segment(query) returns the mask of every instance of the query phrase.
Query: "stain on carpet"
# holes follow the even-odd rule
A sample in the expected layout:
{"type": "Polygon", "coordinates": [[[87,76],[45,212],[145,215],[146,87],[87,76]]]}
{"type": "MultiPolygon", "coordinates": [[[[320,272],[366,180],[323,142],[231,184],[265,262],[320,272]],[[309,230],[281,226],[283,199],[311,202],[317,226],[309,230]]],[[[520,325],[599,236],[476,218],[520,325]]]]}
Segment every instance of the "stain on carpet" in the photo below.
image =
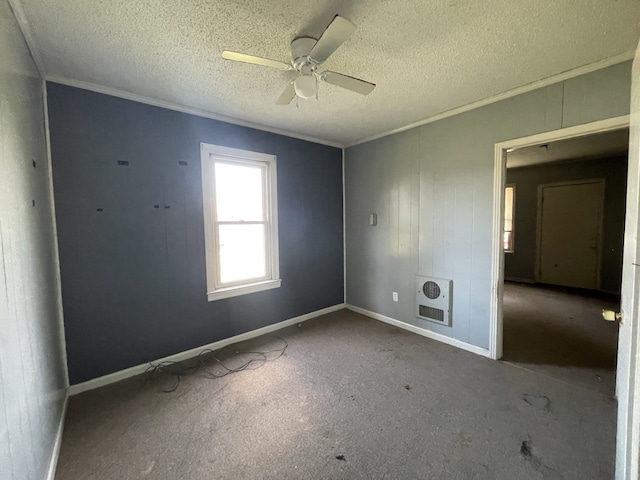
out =
{"type": "Polygon", "coordinates": [[[538,471],[542,474],[545,479],[554,480],[562,480],[562,476],[554,469],[544,464],[541,458],[534,453],[531,439],[527,440],[523,440],[521,444],[520,451],[521,456],[528,462],[538,471]]]}
{"type": "Polygon", "coordinates": [[[533,407],[544,411],[550,414],[551,408],[551,400],[547,396],[543,395],[533,395],[525,393],[522,398],[524,402],[533,407]]]}

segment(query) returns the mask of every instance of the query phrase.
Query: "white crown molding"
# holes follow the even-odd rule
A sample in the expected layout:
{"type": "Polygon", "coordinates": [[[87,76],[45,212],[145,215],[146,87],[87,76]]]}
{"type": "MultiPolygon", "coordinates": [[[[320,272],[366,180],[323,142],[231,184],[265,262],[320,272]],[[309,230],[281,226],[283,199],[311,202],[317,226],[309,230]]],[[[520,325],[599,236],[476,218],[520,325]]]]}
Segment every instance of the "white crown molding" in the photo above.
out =
{"type": "Polygon", "coordinates": [[[140,95],[113,88],[56,75],[47,75],[45,80],[129,100],[203,117],[277,134],[343,149],[348,148],[375,140],[466,112],[547,86],[564,81],[633,59],[636,51],[628,51],[621,54],[550,76],[520,87],[428,117],[410,124],[364,138],[352,143],[344,144],[306,135],[298,134],[289,131],[214,113],[140,95]]]}
{"type": "Polygon", "coordinates": [[[427,117],[421,120],[349,143],[345,144],[315,137],[296,133],[273,127],[182,105],[92,83],[52,74],[47,74],[44,64],[20,0],[8,0],[20,27],[35,64],[41,75],[45,80],[133,101],[246,127],[338,148],[344,149],[372,141],[488,105],[522,94],[627,61],[632,60],[636,54],[633,50],[541,79],[496,95],[427,117]]]}
{"type": "Polygon", "coordinates": [[[29,23],[24,12],[22,4],[20,0],[8,0],[9,5],[13,12],[31,55],[32,58],[41,77],[44,78],[46,74],[46,71],[44,67],[44,61],[38,49],[29,23]]]}
{"type": "MultiPolygon", "coordinates": [[[[463,113],[541,88],[634,59],[635,51],[627,52],[563,72],[499,94],[446,111],[400,127],[358,140],[352,143],[344,144],[306,135],[298,134],[285,130],[214,113],[140,95],[101,85],[51,74],[46,76],[46,80],[57,83],[159,107],[246,127],[342,149],[348,148],[382,138],[463,113]]],[[[9,0],[13,2],[19,0],[9,0]]]]}
{"type": "Polygon", "coordinates": [[[489,350],[464,342],[460,340],[403,322],[399,320],[376,313],[350,304],[345,304],[347,309],[385,323],[401,328],[408,331],[449,345],[484,357],[491,358],[489,350]]]}
{"type": "Polygon", "coordinates": [[[557,83],[564,81],[621,63],[634,59],[635,53],[634,49],[624,53],[554,75],[539,80],[490,97],[437,114],[401,127],[368,137],[346,145],[342,148],[348,148],[375,140],[453,116],[513,97],[522,94],[557,83]]]}
{"type": "Polygon", "coordinates": [[[311,142],[325,145],[337,148],[343,148],[342,144],[310,136],[300,134],[262,124],[246,121],[233,117],[222,115],[199,109],[189,107],[166,101],[131,93],[126,91],[100,85],[92,83],[51,74],[46,76],[46,80],[52,82],[99,93],[136,102],[215,120],[276,134],[311,142]]]}

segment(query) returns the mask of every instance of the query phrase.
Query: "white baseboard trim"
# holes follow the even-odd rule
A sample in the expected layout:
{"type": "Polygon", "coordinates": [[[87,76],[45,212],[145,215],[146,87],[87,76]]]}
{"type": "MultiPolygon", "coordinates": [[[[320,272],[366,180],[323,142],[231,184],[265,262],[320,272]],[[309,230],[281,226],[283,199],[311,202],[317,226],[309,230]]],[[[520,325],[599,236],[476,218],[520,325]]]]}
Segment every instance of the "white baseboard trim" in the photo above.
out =
{"type": "MultiPolygon", "coordinates": [[[[341,303],[336,305],[312,312],[241,334],[195,348],[159,359],[154,360],[152,363],[156,364],[165,361],[170,361],[177,362],[189,359],[197,356],[202,350],[206,349],[217,350],[231,344],[251,339],[320,316],[340,310],[345,308],[345,304],[341,303]]],[[[75,395],[83,392],[101,387],[145,372],[149,366],[149,363],[145,363],[77,384],[73,385],[69,388],[69,395],[75,395]]]]}
{"type": "Polygon", "coordinates": [[[470,344],[438,333],[409,324],[356,306],[350,304],[346,304],[346,308],[355,312],[383,322],[406,330],[419,335],[462,349],[484,357],[490,358],[490,350],[479,347],[470,344]]]}
{"type": "Polygon", "coordinates": [[[69,396],[65,388],[65,396],[56,434],[54,445],[51,456],[47,473],[46,480],[54,480],[61,446],[64,427],[66,416],[68,401],[69,396]]]}

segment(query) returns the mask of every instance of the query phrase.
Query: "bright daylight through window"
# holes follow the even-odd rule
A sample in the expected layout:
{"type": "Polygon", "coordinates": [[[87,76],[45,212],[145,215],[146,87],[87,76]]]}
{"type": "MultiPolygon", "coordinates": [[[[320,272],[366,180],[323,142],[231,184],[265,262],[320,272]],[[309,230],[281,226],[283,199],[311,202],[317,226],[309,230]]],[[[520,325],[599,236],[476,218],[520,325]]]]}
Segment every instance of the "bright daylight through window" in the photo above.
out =
{"type": "Polygon", "coordinates": [[[278,242],[277,223],[276,156],[202,143],[202,170],[208,300],[214,300],[279,287],[278,242]]]}
{"type": "Polygon", "coordinates": [[[504,220],[503,243],[504,252],[513,253],[514,249],[514,223],[515,201],[515,186],[507,186],[505,189],[505,203],[504,220]]]}

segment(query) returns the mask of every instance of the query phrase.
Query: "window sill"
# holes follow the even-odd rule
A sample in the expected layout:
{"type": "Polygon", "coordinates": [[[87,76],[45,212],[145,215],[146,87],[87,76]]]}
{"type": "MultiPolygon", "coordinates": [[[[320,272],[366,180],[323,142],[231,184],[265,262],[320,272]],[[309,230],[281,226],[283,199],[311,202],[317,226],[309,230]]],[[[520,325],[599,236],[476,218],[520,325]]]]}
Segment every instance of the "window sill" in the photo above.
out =
{"type": "Polygon", "coordinates": [[[281,279],[271,280],[250,284],[225,288],[210,292],[207,292],[208,301],[213,301],[238,296],[263,291],[278,288],[281,286],[281,279]]]}

